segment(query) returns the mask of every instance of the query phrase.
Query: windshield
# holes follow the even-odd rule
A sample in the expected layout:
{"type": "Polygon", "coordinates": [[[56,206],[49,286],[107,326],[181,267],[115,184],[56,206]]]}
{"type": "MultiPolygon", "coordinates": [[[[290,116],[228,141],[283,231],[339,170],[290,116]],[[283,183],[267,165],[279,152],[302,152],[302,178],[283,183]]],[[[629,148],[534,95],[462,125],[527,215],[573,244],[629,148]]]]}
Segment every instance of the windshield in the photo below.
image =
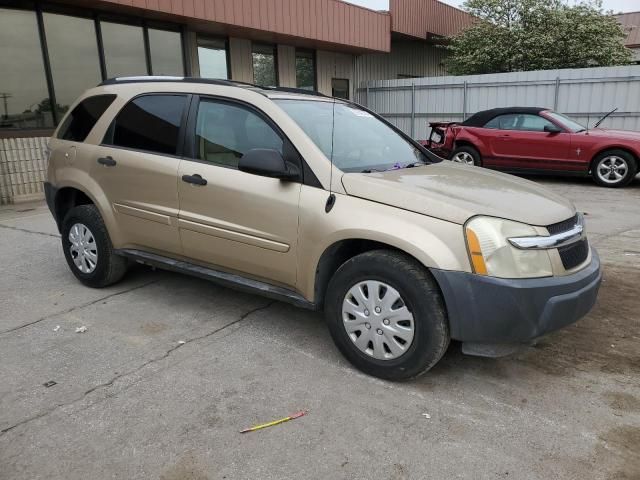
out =
{"type": "Polygon", "coordinates": [[[333,148],[333,163],[344,172],[365,172],[378,171],[415,166],[416,162],[426,163],[428,160],[423,153],[388,126],[366,111],[355,106],[339,102],[334,103],[326,101],[275,99],[276,103],[301,127],[328,159],[331,159],[333,148]],[[335,104],[335,125],[332,117],[335,104]]]}
{"type": "Polygon", "coordinates": [[[553,119],[559,122],[568,129],[575,133],[581,132],[586,130],[586,127],[573,120],[569,117],[563,114],[555,112],[546,112],[547,115],[553,119]]]}

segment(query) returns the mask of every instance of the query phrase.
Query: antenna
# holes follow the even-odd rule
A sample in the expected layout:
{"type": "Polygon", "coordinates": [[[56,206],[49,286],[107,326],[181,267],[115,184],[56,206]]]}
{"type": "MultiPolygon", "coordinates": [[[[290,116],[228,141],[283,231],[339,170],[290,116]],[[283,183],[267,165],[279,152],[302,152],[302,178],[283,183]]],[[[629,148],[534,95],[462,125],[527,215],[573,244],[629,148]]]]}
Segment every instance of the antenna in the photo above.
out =
{"type": "MultiPolygon", "coordinates": [[[[332,191],[333,163],[334,148],[335,126],[335,110],[336,100],[332,93],[333,100],[332,105],[332,117],[331,140],[330,169],[329,195],[326,202],[325,207],[325,212],[328,213],[330,212],[335,204],[336,198],[335,194],[332,191]]],[[[337,76],[337,62],[336,57],[334,52],[334,78],[338,77],[337,76]]]]}
{"type": "Polygon", "coordinates": [[[333,164],[334,146],[335,124],[335,107],[336,103],[335,98],[333,98],[332,107],[332,117],[331,140],[330,169],[329,195],[326,202],[325,208],[325,212],[328,213],[331,211],[335,203],[336,198],[334,193],[332,191],[333,164]]]}

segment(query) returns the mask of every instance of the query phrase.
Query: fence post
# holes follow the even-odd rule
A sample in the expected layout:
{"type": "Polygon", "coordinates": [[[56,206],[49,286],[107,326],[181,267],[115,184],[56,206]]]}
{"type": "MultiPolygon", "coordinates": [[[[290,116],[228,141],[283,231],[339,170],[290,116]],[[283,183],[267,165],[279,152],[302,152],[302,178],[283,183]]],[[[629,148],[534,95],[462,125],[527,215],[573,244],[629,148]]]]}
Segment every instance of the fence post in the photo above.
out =
{"type": "Polygon", "coordinates": [[[557,110],[558,106],[559,98],[560,78],[561,77],[556,77],[555,85],[554,102],[554,110],[557,110]]]}
{"type": "Polygon", "coordinates": [[[412,83],[411,98],[411,138],[415,140],[415,83],[412,83]]]}
{"type": "Polygon", "coordinates": [[[369,99],[369,82],[367,82],[366,91],[366,101],[365,106],[368,108],[370,108],[369,99]]]}
{"type": "Polygon", "coordinates": [[[466,80],[465,79],[463,86],[463,121],[467,119],[467,104],[468,84],[466,80]]]}

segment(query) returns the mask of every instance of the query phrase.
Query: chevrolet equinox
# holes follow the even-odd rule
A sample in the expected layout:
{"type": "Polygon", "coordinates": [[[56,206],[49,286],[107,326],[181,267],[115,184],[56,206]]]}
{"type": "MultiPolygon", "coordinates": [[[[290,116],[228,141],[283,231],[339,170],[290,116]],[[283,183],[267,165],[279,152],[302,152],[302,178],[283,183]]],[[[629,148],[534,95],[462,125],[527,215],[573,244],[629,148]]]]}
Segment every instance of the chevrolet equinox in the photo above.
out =
{"type": "Polygon", "coordinates": [[[452,339],[461,341],[463,353],[494,356],[578,320],[594,306],[601,279],[599,257],[587,240],[583,216],[566,200],[522,178],[442,161],[381,117],[354,103],[294,89],[261,87],[230,81],[166,77],[132,77],[108,80],[83,94],[71,108],[50,140],[46,200],[62,235],[63,251],[71,271],[84,285],[100,288],[120,281],[132,261],[194,275],[312,309],[324,310],[329,330],[339,350],[360,370],[379,377],[398,380],[421,375],[438,362],[452,339]]]}

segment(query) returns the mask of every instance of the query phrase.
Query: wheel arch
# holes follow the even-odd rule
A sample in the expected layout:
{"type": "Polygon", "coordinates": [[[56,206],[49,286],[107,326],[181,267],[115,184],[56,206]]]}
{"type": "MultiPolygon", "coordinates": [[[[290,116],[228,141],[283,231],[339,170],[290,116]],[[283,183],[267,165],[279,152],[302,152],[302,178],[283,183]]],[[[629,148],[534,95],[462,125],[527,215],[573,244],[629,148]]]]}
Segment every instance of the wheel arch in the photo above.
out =
{"type": "Polygon", "coordinates": [[[589,166],[589,172],[591,172],[597,159],[602,155],[607,152],[616,150],[626,152],[632,156],[636,164],[636,168],[640,168],[640,152],[637,152],[625,145],[610,145],[601,148],[595,152],[590,161],[589,166]]]}
{"type": "Polygon", "coordinates": [[[80,205],[91,204],[95,205],[95,201],[84,191],[75,187],[67,186],[59,189],[56,193],[54,200],[54,217],[59,229],[65,216],[70,209],[80,205]]]}
{"type": "Polygon", "coordinates": [[[321,311],[323,308],[325,296],[329,282],[337,270],[347,261],[351,258],[363,253],[374,250],[387,250],[399,252],[411,258],[420,264],[434,279],[434,283],[438,284],[437,280],[433,276],[425,262],[405,249],[395,245],[381,241],[364,238],[347,238],[336,241],[324,249],[316,265],[314,286],[313,290],[314,294],[314,302],[321,311]]]}

